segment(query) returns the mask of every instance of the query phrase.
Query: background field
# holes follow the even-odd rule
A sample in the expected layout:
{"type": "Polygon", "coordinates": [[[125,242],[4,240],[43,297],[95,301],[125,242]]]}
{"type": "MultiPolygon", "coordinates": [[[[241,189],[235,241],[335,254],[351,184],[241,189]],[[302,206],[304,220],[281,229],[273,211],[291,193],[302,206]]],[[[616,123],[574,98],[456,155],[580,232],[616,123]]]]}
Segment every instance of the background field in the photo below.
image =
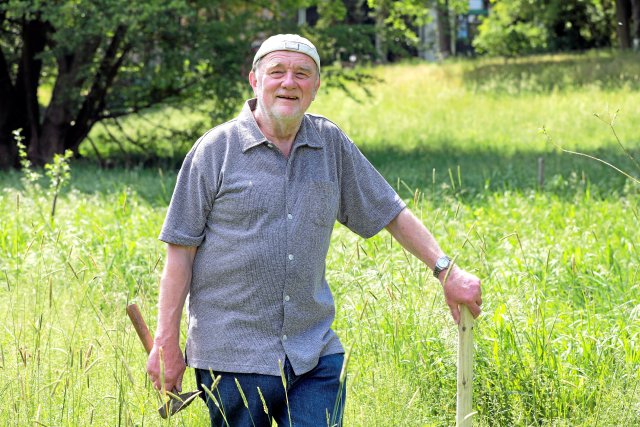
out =
{"type": "MultiPolygon", "coordinates": [[[[322,93],[311,109],[339,123],[440,240],[441,245],[484,280],[484,313],[476,325],[475,393],[476,425],[615,426],[640,424],[640,287],[638,242],[639,186],[596,161],[562,153],[538,130],[544,126],[555,143],[603,158],[638,176],[640,170],[621,150],[608,123],[619,109],[614,128],[621,142],[636,156],[640,148],[640,67],[636,56],[602,53],[532,57],[509,61],[461,61],[441,65],[409,64],[373,69],[380,82],[370,88],[372,96],[352,87],[356,99],[339,92],[322,93]],[[546,182],[542,189],[537,184],[537,160],[545,158],[546,182]]],[[[137,301],[154,329],[158,281],[165,249],[156,239],[173,186],[176,170],[172,167],[97,169],[90,161],[72,165],[72,181],[60,200],[54,222],[48,218],[51,199],[44,181],[41,188],[23,185],[17,172],[0,174],[0,312],[7,313],[0,322],[0,420],[6,425],[159,425],[156,398],[144,373],[145,355],[123,311],[128,301],[137,301]]],[[[454,424],[456,332],[436,283],[427,270],[408,255],[384,232],[366,242],[336,225],[327,273],[338,307],[335,329],[351,352],[346,426],[445,426],[454,424]]],[[[150,112],[144,123],[162,121],[167,128],[197,123],[199,118],[175,110],[150,112]]],[[[207,426],[205,406],[200,402],[165,425],[207,426]]],[[[176,141],[158,132],[157,149],[178,158],[192,141],[176,141]]],[[[141,119],[131,119],[123,130],[133,135],[145,128],[141,119]]],[[[123,152],[135,161],[135,148],[123,138],[123,152]]],[[[109,139],[98,130],[91,136],[99,143],[109,139]]],[[[193,388],[193,376],[189,371],[184,387],[193,388]]]]}

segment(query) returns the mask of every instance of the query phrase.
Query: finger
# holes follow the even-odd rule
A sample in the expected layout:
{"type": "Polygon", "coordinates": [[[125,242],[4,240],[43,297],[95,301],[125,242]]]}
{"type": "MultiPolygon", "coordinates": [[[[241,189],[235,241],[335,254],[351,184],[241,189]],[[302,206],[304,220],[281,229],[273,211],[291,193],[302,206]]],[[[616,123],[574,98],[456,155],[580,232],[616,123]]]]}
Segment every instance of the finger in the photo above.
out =
{"type": "Polygon", "coordinates": [[[177,392],[181,392],[182,390],[182,381],[183,375],[179,375],[179,376],[176,380],[175,384],[175,388],[177,392]]]}
{"type": "Polygon", "coordinates": [[[159,391],[162,392],[163,388],[165,389],[163,390],[171,390],[168,387],[169,383],[168,378],[167,380],[166,375],[163,379],[159,374],[158,376],[154,377],[153,382],[154,388],[159,391]]]}
{"type": "Polygon", "coordinates": [[[171,377],[169,378],[165,378],[165,390],[168,391],[172,391],[177,388],[177,384],[178,382],[176,378],[171,377]]]}
{"type": "Polygon", "coordinates": [[[458,307],[456,306],[458,305],[449,305],[450,310],[454,321],[456,324],[459,324],[460,320],[460,312],[458,307]]]}
{"type": "Polygon", "coordinates": [[[481,312],[481,307],[480,309],[479,305],[474,303],[475,304],[471,304],[467,305],[468,308],[474,318],[476,318],[479,316],[481,312]]]}

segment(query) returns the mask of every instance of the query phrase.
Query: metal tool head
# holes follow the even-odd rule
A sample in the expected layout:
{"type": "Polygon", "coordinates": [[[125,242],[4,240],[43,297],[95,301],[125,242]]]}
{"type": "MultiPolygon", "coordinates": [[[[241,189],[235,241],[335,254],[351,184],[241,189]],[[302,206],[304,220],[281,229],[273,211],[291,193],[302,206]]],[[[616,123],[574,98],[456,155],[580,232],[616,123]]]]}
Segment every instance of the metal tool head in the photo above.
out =
{"type": "Polygon", "coordinates": [[[158,411],[161,417],[164,419],[173,415],[190,405],[196,397],[200,395],[201,391],[193,391],[179,394],[175,394],[170,392],[166,392],[170,397],[165,404],[158,408],[158,411]]]}

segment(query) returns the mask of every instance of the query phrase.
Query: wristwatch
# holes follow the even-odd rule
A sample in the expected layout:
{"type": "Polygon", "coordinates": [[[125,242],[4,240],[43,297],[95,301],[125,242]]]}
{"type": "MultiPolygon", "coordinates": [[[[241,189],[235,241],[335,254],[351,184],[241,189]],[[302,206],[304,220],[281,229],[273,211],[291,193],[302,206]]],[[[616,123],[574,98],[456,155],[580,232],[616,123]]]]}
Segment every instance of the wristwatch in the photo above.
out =
{"type": "Polygon", "coordinates": [[[451,259],[447,256],[446,255],[441,257],[436,261],[433,273],[434,277],[438,278],[439,274],[444,270],[445,270],[450,267],[451,263],[451,259]]]}

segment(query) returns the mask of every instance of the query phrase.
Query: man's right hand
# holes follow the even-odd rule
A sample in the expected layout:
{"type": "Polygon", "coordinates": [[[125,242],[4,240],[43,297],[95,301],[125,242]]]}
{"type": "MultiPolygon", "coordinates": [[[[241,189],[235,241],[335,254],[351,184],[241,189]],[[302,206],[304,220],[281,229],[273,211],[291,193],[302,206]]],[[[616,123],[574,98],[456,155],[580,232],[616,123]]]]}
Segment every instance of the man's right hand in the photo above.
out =
{"type": "Polygon", "coordinates": [[[172,390],[181,391],[182,378],[186,368],[184,357],[178,345],[169,345],[159,346],[158,343],[154,343],[154,346],[148,357],[147,366],[147,371],[156,389],[163,390],[162,377],[162,364],[164,368],[164,389],[171,392],[172,390]]]}

